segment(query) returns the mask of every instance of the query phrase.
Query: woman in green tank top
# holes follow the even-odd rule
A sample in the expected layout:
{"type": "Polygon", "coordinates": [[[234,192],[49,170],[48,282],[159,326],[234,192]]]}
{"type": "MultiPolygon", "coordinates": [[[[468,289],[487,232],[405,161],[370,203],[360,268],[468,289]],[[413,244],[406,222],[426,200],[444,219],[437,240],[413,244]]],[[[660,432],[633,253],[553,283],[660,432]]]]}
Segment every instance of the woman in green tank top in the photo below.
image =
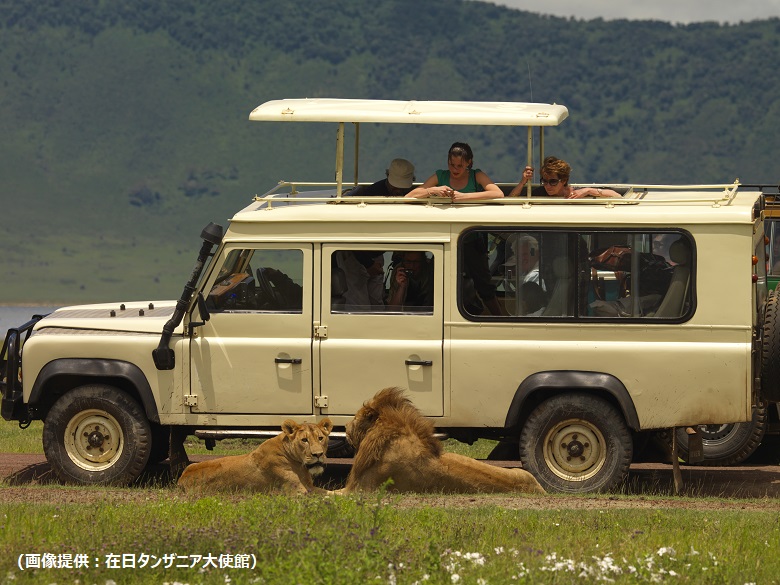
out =
{"type": "Polygon", "coordinates": [[[456,142],[450,148],[448,152],[448,170],[438,170],[420,186],[408,193],[406,197],[422,198],[434,196],[450,198],[454,201],[459,201],[500,198],[504,196],[500,188],[480,169],[472,169],[473,161],[473,153],[468,143],[456,142]]]}

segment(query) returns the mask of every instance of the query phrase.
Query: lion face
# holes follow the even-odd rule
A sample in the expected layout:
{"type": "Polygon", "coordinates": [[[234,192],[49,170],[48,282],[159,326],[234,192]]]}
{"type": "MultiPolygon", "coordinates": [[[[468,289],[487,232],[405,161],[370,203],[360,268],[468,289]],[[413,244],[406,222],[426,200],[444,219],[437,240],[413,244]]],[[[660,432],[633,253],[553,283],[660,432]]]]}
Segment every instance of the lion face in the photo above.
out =
{"type": "Polygon", "coordinates": [[[364,404],[357,412],[352,420],[347,423],[345,428],[347,441],[354,449],[358,449],[362,440],[378,418],[378,412],[367,404],[364,404]]]}
{"type": "Polygon", "coordinates": [[[284,434],[284,444],[287,455],[293,460],[298,461],[306,467],[312,476],[320,475],[324,471],[329,435],[333,427],[330,419],[325,418],[317,424],[307,423],[298,424],[291,420],[286,420],[282,425],[282,430],[284,434]]]}

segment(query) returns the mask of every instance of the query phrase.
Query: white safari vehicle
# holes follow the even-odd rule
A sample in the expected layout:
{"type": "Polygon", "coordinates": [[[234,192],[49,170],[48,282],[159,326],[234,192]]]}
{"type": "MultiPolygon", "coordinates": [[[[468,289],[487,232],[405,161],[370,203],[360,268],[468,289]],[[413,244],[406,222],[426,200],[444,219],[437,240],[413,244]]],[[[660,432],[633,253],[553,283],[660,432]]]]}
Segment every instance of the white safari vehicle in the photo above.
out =
{"type": "Polygon", "coordinates": [[[207,225],[194,269],[179,301],[130,302],[67,307],[8,331],[2,353],[2,416],[11,421],[44,420],[44,452],[55,473],[64,481],[87,483],[129,483],[152,461],[184,459],[183,437],[194,432],[205,438],[276,434],[284,418],[313,422],[327,415],[340,431],[366,399],[385,386],[401,386],[442,434],[467,442],[483,437],[502,441],[546,489],[569,492],[611,490],[625,478],[637,443],[649,432],[707,424],[748,421],[759,398],[778,399],[778,297],[766,291],[763,197],[738,185],[683,186],[613,185],[622,198],[569,200],[526,196],[455,204],[449,200],[341,196],[359,179],[343,180],[344,125],[359,122],[528,126],[529,162],[546,126],[557,126],[569,114],[564,106],[518,103],[414,102],[311,99],[266,102],[251,113],[250,120],[337,123],[336,182],[323,183],[282,182],[234,215],[227,229],[207,225]],[[411,283],[402,299],[392,293],[401,271],[411,283]]]}

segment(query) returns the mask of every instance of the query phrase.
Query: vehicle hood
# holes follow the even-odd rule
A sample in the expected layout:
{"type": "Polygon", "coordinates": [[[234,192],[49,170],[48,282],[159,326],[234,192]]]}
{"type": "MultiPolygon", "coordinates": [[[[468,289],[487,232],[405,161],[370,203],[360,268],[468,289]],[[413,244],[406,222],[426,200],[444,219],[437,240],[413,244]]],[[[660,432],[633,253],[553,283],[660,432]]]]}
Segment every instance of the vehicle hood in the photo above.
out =
{"type": "MultiPolygon", "coordinates": [[[[110,303],[61,307],[41,320],[34,327],[35,331],[51,328],[146,333],[161,333],[164,325],[173,315],[176,305],[175,301],[136,302],[110,303]]],[[[181,323],[173,333],[183,333],[183,327],[181,323]]]]}

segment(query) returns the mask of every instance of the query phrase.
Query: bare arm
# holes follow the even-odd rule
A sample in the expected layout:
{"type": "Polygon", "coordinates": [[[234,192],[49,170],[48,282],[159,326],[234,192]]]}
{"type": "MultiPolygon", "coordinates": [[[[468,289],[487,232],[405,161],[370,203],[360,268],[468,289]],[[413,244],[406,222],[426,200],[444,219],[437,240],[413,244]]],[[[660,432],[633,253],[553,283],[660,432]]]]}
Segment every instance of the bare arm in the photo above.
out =
{"type": "Polygon", "coordinates": [[[533,175],[533,167],[526,166],[523,172],[521,180],[518,185],[514,187],[508,196],[511,197],[516,197],[522,195],[525,186],[528,181],[532,179],[533,175]]]}
{"type": "Polygon", "coordinates": [[[421,186],[414,189],[404,196],[406,197],[417,198],[424,198],[434,196],[450,196],[453,191],[450,187],[438,185],[438,179],[436,174],[434,174],[425,181],[421,186]]]}
{"type": "Polygon", "coordinates": [[[504,196],[503,192],[485,173],[480,171],[476,175],[476,179],[478,184],[483,186],[484,191],[472,193],[462,193],[458,191],[454,191],[451,196],[454,201],[462,201],[488,199],[503,198],[504,196]]]}
{"type": "Polygon", "coordinates": [[[571,193],[565,198],[582,198],[586,197],[605,198],[618,198],[622,195],[611,189],[603,188],[585,187],[587,188],[572,189],[571,193]]]}

